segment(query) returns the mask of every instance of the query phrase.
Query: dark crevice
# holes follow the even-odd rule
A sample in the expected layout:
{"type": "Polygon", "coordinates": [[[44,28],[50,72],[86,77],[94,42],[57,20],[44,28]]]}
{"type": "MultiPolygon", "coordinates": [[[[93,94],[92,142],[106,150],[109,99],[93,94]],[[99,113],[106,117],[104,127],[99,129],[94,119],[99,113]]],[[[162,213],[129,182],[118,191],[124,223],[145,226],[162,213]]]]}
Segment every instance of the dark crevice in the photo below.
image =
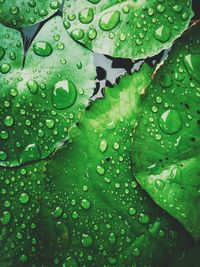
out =
{"type": "Polygon", "coordinates": [[[196,20],[200,19],[200,1],[198,0],[194,0],[191,2],[193,2],[192,6],[193,4],[194,17],[191,19],[196,20]]]}
{"type": "Polygon", "coordinates": [[[109,87],[113,87],[116,84],[118,84],[122,75],[127,74],[131,75],[135,72],[138,72],[143,64],[145,63],[149,65],[150,67],[154,67],[158,64],[164,61],[168,56],[170,49],[162,50],[159,54],[152,57],[148,57],[145,59],[136,60],[134,61],[130,59],[124,58],[114,58],[108,55],[104,55],[95,54],[95,57],[98,57],[98,59],[95,65],[96,65],[97,78],[96,87],[93,94],[91,98],[92,101],[95,101],[96,99],[104,97],[104,92],[105,86],[109,87]]]}

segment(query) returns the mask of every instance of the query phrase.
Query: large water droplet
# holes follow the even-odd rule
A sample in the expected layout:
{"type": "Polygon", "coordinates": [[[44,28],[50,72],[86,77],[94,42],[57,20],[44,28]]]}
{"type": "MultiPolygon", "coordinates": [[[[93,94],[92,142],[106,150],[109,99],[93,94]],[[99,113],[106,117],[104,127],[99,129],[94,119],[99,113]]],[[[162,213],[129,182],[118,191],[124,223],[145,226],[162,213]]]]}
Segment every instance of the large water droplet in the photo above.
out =
{"type": "Polygon", "coordinates": [[[86,248],[88,248],[92,246],[93,242],[93,240],[91,236],[86,234],[83,234],[82,241],[83,246],[86,248]]]}
{"type": "Polygon", "coordinates": [[[99,145],[99,148],[101,152],[105,152],[107,149],[107,147],[108,145],[106,140],[102,140],[99,145]]]}
{"type": "Polygon", "coordinates": [[[155,39],[156,39],[161,42],[164,43],[168,41],[171,35],[171,29],[168,27],[163,25],[161,26],[156,30],[154,35],[155,39]]]}
{"type": "Polygon", "coordinates": [[[8,115],[9,116],[6,116],[4,120],[4,124],[8,127],[11,127],[14,123],[14,118],[12,116],[8,115]]]}
{"type": "Polygon", "coordinates": [[[88,23],[92,22],[93,18],[94,18],[94,14],[92,9],[90,8],[86,8],[82,10],[79,14],[79,18],[80,22],[84,24],[88,24],[88,23]]]}
{"type": "Polygon", "coordinates": [[[44,57],[46,57],[50,55],[53,51],[52,47],[48,42],[40,41],[35,43],[34,42],[33,49],[34,53],[39,56],[44,57]]]}
{"type": "Polygon", "coordinates": [[[11,67],[9,64],[5,63],[1,65],[0,66],[0,72],[4,74],[6,74],[10,71],[11,67]]]}
{"type": "Polygon", "coordinates": [[[52,213],[52,217],[55,219],[60,217],[62,215],[63,211],[64,210],[60,207],[56,207],[54,212],[52,213]]]}
{"type": "Polygon", "coordinates": [[[159,119],[159,125],[162,131],[166,133],[167,134],[174,134],[180,130],[182,125],[182,121],[180,116],[178,112],[177,111],[173,109],[169,109],[163,113],[159,119]]]}
{"type": "Polygon", "coordinates": [[[7,211],[4,211],[1,218],[1,223],[4,225],[6,225],[10,222],[11,218],[11,213],[7,211]]]}
{"type": "Polygon", "coordinates": [[[120,12],[118,11],[113,11],[109,12],[105,14],[100,18],[99,22],[99,26],[102,30],[107,31],[109,31],[116,27],[117,25],[120,21],[120,12]]]}
{"type": "Polygon", "coordinates": [[[23,204],[29,203],[28,202],[30,198],[28,194],[26,193],[21,193],[20,198],[19,196],[19,201],[23,204]]]}
{"type": "Polygon", "coordinates": [[[96,171],[97,169],[97,173],[100,175],[104,175],[105,171],[105,169],[101,166],[98,165],[96,171]]]}
{"type": "Polygon", "coordinates": [[[78,265],[75,259],[71,257],[68,257],[64,262],[62,266],[63,267],[78,267],[78,265]]]}
{"type": "Polygon", "coordinates": [[[54,107],[59,110],[65,109],[73,105],[76,99],[77,95],[77,91],[75,86],[72,82],[68,80],[63,80],[65,81],[61,81],[55,84],[52,94],[52,102],[54,107]]]}
{"type": "Polygon", "coordinates": [[[81,202],[81,204],[82,208],[88,210],[90,208],[91,204],[89,200],[85,199],[84,198],[81,202]]]}
{"type": "Polygon", "coordinates": [[[38,83],[34,80],[30,80],[27,82],[27,86],[30,92],[34,94],[36,94],[38,90],[38,83]]]}

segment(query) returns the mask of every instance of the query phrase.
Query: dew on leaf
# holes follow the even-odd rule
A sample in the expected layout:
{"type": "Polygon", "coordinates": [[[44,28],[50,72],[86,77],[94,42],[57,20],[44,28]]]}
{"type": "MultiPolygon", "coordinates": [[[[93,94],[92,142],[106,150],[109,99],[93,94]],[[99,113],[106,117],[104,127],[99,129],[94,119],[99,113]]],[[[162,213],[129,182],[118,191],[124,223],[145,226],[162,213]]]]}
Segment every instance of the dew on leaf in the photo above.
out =
{"type": "Polygon", "coordinates": [[[21,193],[20,198],[19,196],[19,201],[23,204],[27,204],[28,203],[30,198],[28,194],[26,193],[21,193]]]}
{"type": "Polygon", "coordinates": [[[53,51],[51,44],[47,42],[43,41],[39,41],[39,42],[34,43],[33,48],[34,53],[39,56],[43,57],[47,57],[50,56],[53,51]]]}
{"type": "Polygon", "coordinates": [[[73,105],[77,97],[77,91],[75,86],[71,81],[67,80],[63,81],[59,81],[59,82],[55,84],[52,94],[52,102],[54,107],[59,110],[65,109],[73,105]]]}
{"type": "Polygon", "coordinates": [[[120,13],[119,11],[115,11],[113,12],[109,12],[105,14],[100,18],[99,22],[99,26],[102,30],[107,31],[109,31],[115,28],[120,21],[120,13]]]}
{"type": "Polygon", "coordinates": [[[181,129],[182,123],[181,117],[180,116],[178,112],[174,109],[169,109],[162,114],[159,119],[159,125],[162,131],[166,133],[167,134],[173,134],[177,132],[181,129]]]}

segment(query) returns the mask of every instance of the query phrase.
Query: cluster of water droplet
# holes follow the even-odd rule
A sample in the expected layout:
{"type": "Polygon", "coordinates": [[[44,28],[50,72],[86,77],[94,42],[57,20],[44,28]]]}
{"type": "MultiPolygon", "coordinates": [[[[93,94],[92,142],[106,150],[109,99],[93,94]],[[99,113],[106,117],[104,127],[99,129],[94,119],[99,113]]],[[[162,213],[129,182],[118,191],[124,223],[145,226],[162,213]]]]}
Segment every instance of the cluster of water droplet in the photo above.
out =
{"type": "Polygon", "coordinates": [[[79,1],[67,1],[64,7],[64,25],[69,31],[72,37],[76,40],[82,42],[88,47],[93,49],[98,52],[102,52],[116,56],[120,56],[135,58],[141,58],[145,56],[156,54],[164,48],[166,43],[170,40],[172,41],[175,37],[181,33],[181,29],[187,24],[190,16],[191,1],[187,1],[184,3],[179,0],[176,4],[172,1],[156,0],[158,1],[133,1],[133,3],[127,3],[123,1],[115,1],[111,3],[108,1],[82,1],[80,4],[79,1]],[[131,49],[133,45],[135,49],[131,49]]]}
{"type": "Polygon", "coordinates": [[[0,0],[0,12],[1,16],[0,21],[2,24],[13,28],[17,28],[19,29],[23,27],[32,25],[37,23],[41,21],[54,14],[59,8],[61,4],[61,0],[48,0],[44,1],[40,0],[31,0],[25,1],[21,0],[16,2],[15,0],[0,0]]]}

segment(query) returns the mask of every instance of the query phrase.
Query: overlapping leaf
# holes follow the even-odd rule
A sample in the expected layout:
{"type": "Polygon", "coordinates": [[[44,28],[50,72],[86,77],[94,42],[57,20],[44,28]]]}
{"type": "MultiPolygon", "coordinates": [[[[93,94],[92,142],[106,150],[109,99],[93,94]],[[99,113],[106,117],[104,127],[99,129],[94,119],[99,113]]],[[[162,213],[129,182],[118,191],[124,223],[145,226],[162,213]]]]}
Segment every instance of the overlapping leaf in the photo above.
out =
{"type": "Polygon", "coordinates": [[[26,0],[28,1],[20,0],[1,0],[0,3],[0,23],[9,27],[11,27],[17,29],[35,24],[42,21],[47,18],[54,14],[59,8],[62,2],[62,0],[26,0]]]}
{"type": "Polygon", "coordinates": [[[68,130],[78,119],[79,114],[83,108],[87,106],[94,89],[96,72],[93,63],[93,54],[77,44],[69,37],[64,28],[61,17],[55,17],[44,25],[34,40],[27,54],[26,59],[25,66],[22,70],[23,52],[20,35],[17,31],[1,26],[1,47],[0,84],[1,88],[0,95],[0,110],[1,114],[0,129],[1,146],[0,147],[0,166],[16,166],[27,162],[44,158],[50,155],[54,150],[58,146],[67,139],[68,134],[68,130]]]}
{"type": "Polygon", "coordinates": [[[179,1],[169,0],[162,1],[156,0],[144,0],[140,1],[126,0],[66,0],[64,8],[64,23],[73,38],[93,51],[110,55],[116,57],[121,57],[137,59],[145,58],[157,54],[162,50],[170,47],[173,41],[186,29],[193,14],[191,4],[192,0],[177,0],[179,1]]]}
{"type": "Polygon", "coordinates": [[[200,235],[200,167],[199,163],[200,145],[200,73],[199,69],[200,63],[200,29],[199,24],[190,29],[183,37],[179,39],[173,48],[170,56],[166,63],[158,72],[155,79],[146,91],[142,104],[143,108],[136,131],[133,146],[133,170],[137,179],[142,186],[159,205],[182,223],[195,239],[199,239],[200,235]]]}
{"type": "Polygon", "coordinates": [[[106,266],[164,266],[171,251],[177,246],[187,246],[189,240],[182,228],[152,202],[141,189],[132,177],[130,160],[131,148],[131,129],[136,121],[140,92],[150,83],[152,70],[145,64],[139,72],[132,76],[122,78],[119,85],[113,89],[107,90],[105,98],[93,104],[87,112],[83,113],[78,127],[71,130],[70,134],[72,141],[55,154],[52,159],[46,166],[46,181],[45,198],[47,202],[46,207],[52,215],[52,219],[45,226],[56,233],[51,242],[55,250],[55,256],[60,265],[63,261],[68,266],[99,266],[99,264],[106,266]]]}

